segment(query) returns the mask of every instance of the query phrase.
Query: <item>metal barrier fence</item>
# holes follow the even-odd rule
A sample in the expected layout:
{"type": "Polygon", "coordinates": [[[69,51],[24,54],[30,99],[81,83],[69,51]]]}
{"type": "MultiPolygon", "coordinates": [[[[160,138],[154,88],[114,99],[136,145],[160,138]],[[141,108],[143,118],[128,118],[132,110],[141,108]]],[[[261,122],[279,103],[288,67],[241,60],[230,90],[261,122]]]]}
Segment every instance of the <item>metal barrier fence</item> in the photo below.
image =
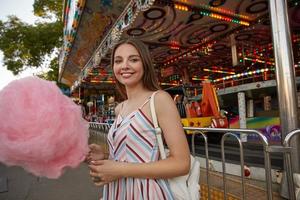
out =
{"type": "Polygon", "coordinates": [[[225,150],[224,145],[225,141],[230,135],[238,141],[240,149],[241,175],[242,183],[242,199],[245,199],[245,179],[243,171],[244,169],[244,157],[242,141],[240,139],[236,134],[257,134],[261,140],[263,146],[265,166],[265,171],[267,190],[267,200],[273,200],[272,191],[272,185],[271,168],[270,153],[283,153],[287,178],[289,197],[290,200],[296,200],[295,192],[294,175],[294,170],[292,167],[291,154],[293,153],[291,145],[291,141],[296,135],[300,135],[300,130],[298,129],[291,132],[286,136],[283,145],[269,145],[267,138],[260,132],[256,130],[244,129],[232,129],[210,128],[204,128],[184,127],[185,130],[194,131],[192,135],[192,154],[195,155],[195,135],[200,134],[204,138],[205,146],[206,168],[207,179],[208,191],[208,199],[210,199],[210,194],[209,171],[209,167],[208,146],[207,137],[203,132],[221,132],[225,134],[222,137],[221,143],[222,163],[223,179],[224,199],[227,199],[226,180],[225,150]]]}
{"type": "Polygon", "coordinates": [[[210,199],[210,193],[209,170],[209,166],[208,145],[207,138],[204,132],[212,132],[225,133],[222,137],[221,144],[222,162],[223,182],[224,199],[227,199],[226,180],[226,174],[225,155],[224,144],[227,138],[231,136],[237,140],[239,144],[240,150],[241,171],[242,187],[242,199],[245,199],[245,186],[244,181],[245,183],[244,170],[244,158],[243,147],[242,143],[240,139],[237,135],[242,134],[257,134],[260,139],[262,143],[264,152],[265,170],[266,181],[267,189],[267,194],[268,200],[272,200],[272,189],[271,168],[270,153],[268,150],[269,145],[266,137],[260,132],[256,130],[244,129],[236,129],[214,128],[202,128],[188,127],[184,127],[184,131],[185,130],[193,131],[192,136],[192,154],[195,155],[195,135],[200,134],[204,138],[205,146],[206,171],[208,190],[208,199],[210,199]]]}
{"type": "MultiPolygon", "coordinates": [[[[258,135],[263,146],[264,159],[265,173],[266,182],[267,198],[269,200],[273,200],[272,191],[271,162],[270,157],[270,153],[283,153],[285,162],[287,177],[288,187],[291,200],[296,200],[295,193],[293,177],[292,165],[291,160],[291,155],[292,151],[290,146],[291,140],[294,136],[300,134],[300,130],[296,130],[289,133],[286,137],[284,141],[283,146],[279,146],[269,145],[267,138],[260,132],[256,130],[246,129],[236,129],[214,128],[206,128],[184,127],[184,130],[192,131],[192,135],[191,150],[193,155],[195,155],[195,137],[196,135],[200,136],[204,138],[205,148],[206,170],[207,183],[208,193],[208,199],[211,199],[210,191],[209,168],[209,161],[208,142],[207,137],[205,133],[208,132],[212,133],[213,132],[224,133],[221,140],[222,167],[223,179],[223,183],[224,199],[227,199],[226,178],[225,149],[224,145],[226,140],[231,137],[238,141],[239,146],[240,150],[241,174],[242,190],[242,199],[245,199],[245,188],[244,165],[244,160],[243,143],[238,136],[241,134],[254,134],[258,135]]],[[[89,143],[94,143],[103,145],[108,152],[107,140],[107,136],[110,125],[105,123],[90,123],[90,136],[89,143]]]]}
{"type": "Polygon", "coordinates": [[[108,154],[109,150],[109,148],[107,142],[107,138],[108,132],[110,128],[110,124],[104,123],[98,123],[92,122],[90,123],[89,124],[89,144],[93,143],[101,145],[104,147],[104,153],[108,154]]]}
{"type": "Polygon", "coordinates": [[[295,186],[293,176],[294,168],[293,170],[292,165],[293,167],[291,159],[292,150],[291,143],[293,138],[295,138],[295,136],[299,136],[300,134],[300,130],[298,129],[289,133],[285,138],[283,144],[283,148],[285,149],[284,154],[284,160],[286,169],[288,188],[289,192],[289,196],[291,200],[296,200],[295,190],[295,186]]]}

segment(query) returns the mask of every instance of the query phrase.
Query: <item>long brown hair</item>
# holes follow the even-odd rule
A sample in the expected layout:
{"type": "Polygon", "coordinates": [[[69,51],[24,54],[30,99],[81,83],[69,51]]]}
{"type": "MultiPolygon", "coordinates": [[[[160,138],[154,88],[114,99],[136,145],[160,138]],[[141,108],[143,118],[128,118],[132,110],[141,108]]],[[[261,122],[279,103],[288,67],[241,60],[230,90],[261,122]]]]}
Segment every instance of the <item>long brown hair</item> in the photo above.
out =
{"type": "MultiPolygon", "coordinates": [[[[130,39],[123,40],[117,43],[114,47],[111,56],[111,66],[113,69],[114,63],[114,58],[115,52],[118,47],[123,44],[129,44],[135,47],[139,53],[141,58],[144,70],[144,73],[142,78],[144,87],[152,91],[155,91],[160,89],[156,76],[150,53],[147,47],[142,41],[136,39],[128,38],[130,39]]],[[[123,98],[126,98],[127,96],[125,88],[125,86],[116,79],[116,86],[123,98]]]]}

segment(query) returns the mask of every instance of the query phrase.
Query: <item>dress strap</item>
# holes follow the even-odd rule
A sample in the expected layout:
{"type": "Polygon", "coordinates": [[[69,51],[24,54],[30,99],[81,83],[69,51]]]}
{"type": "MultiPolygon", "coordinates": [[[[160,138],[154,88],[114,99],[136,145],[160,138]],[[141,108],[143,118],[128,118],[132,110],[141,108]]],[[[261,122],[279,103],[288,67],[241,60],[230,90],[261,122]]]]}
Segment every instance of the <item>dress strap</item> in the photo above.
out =
{"type": "Polygon", "coordinates": [[[148,97],[144,103],[138,108],[141,109],[145,106],[143,105],[146,105],[148,103],[151,98],[152,97],[148,97]]]}
{"type": "Polygon", "coordinates": [[[150,100],[153,95],[154,94],[158,92],[159,91],[156,91],[152,93],[151,96],[149,96],[146,100],[139,108],[140,109],[142,109],[150,100]]]}

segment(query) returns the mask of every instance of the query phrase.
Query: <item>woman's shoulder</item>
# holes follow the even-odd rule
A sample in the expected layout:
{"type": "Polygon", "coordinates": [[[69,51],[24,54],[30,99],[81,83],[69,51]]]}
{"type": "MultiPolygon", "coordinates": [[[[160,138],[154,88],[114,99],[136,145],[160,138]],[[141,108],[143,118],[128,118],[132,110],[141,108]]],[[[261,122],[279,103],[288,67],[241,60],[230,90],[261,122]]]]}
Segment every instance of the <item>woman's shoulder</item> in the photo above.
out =
{"type": "Polygon", "coordinates": [[[156,93],[155,98],[155,102],[159,102],[159,104],[163,104],[171,102],[173,102],[173,100],[170,94],[167,92],[163,90],[157,90],[156,93]]]}
{"type": "Polygon", "coordinates": [[[171,98],[170,94],[167,92],[163,90],[157,90],[156,92],[156,96],[159,98],[171,98]]]}
{"type": "Polygon", "coordinates": [[[155,108],[157,112],[158,115],[163,115],[161,116],[169,118],[171,114],[172,115],[176,114],[175,111],[177,111],[177,108],[173,99],[169,93],[165,91],[161,90],[160,90],[156,93],[155,98],[155,108]]]}

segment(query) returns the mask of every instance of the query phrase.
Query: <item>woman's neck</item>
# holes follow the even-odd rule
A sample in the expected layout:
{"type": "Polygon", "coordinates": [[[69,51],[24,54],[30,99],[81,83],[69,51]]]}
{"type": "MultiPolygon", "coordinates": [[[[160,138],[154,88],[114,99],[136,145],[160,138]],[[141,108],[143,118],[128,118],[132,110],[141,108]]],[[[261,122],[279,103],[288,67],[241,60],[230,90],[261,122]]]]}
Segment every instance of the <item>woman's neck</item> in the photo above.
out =
{"type": "Polygon", "coordinates": [[[139,98],[148,94],[150,91],[147,89],[142,85],[137,85],[134,87],[126,87],[126,91],[128,100],[130,101],[130,100],[139,98]]]}

